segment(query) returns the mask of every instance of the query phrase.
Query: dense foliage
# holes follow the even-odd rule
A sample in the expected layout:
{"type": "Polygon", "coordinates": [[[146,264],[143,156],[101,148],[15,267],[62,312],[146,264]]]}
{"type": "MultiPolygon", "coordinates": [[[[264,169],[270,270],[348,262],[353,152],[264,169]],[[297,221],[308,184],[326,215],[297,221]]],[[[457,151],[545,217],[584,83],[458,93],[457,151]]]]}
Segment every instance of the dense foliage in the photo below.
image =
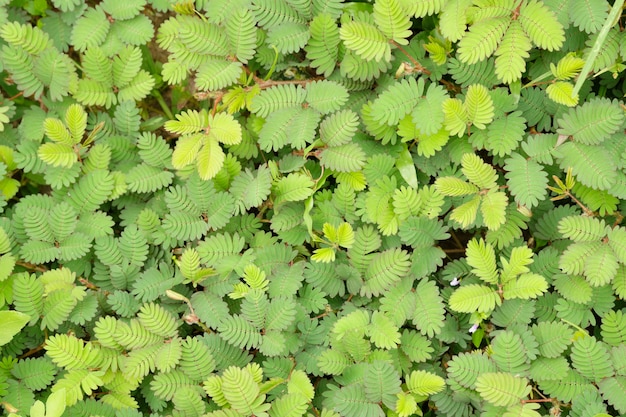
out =
{"type": "Polygon", "coordinates": [[[356,2],[337,0],[117,0],[0,0],[0,403],[8,415],[40,417],[80,416],[345,417],[412,416],[598,417],[626,415],[626,140],[624,111],[626,40],[621,13],[624,0],[379,0],[356,2]]]}

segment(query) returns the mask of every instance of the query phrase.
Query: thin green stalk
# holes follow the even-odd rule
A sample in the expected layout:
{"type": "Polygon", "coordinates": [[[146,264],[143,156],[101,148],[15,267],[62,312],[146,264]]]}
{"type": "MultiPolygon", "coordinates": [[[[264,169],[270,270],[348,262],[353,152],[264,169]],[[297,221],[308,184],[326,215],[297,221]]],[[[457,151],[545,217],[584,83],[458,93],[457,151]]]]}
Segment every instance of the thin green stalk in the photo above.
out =
{"type": "Polygon", "coordinates": [[[576,97],[586,79],[586,75],[591,71],[595,60],[601,49],[607,36],[609,31],[614,25],[622,10],[625,0],[616,0],[591,50],[583,68],[579,76],[572,92],[572,98],[576,97]]]}
{"type": "Polygon", "coordinates": [[[164,113],[170,120],[175,119],[175,117],[171,110],[168,106],[163,97],[159,91],[155,89],[152,92],[153,97],[156,99],[164,113]]]}

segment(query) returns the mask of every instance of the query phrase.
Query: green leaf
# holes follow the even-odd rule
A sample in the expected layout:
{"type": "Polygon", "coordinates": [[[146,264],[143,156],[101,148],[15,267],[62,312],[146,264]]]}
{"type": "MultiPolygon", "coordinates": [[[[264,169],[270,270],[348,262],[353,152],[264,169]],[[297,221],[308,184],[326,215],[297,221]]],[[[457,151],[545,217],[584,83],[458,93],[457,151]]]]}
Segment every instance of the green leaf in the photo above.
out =
{"type": "Polygon", "coordinates": [[[444,195],[449,196],[458,196],[469,195],[478,193],[479,189],[476,185],[468,183],[456,177],[439,177],[435,182],[435,186],[438,191],[444,195]]]}
{"type": "Polygon", "coordinates": [[[229,15],[225,25],[226,32],[231,48],[235,55],[241,62],[245,64],[254,57],[254,53],[256,48],[256,41],[257,35],[256,31],[255,20],[251,12],[246,8],[237,8],[229,15]]]}
{"type": "MultiPolygon", "coordinates": [[[[114,59],[111,67],[112,73],[112,83],[118,87],[123,87],[129,84],[139,72],[141,68],[142,58],[141,51],[138,47],[126,46],[114,59]]],[[[99,70],[102,72],[106,72],[101,69],[99,70]]],[[[90,48],[87,53],[92,49],[90,48]]]]}
{"type": "Polygon", "coordinates": [[[313,194],[314,181],[308,176],[303,174],[293,173],[283,178],[274,184],[275,200],[275,204],[279,204],[283,202],[292,201],[300,201],[304,200],[313,194]]]}
{"type": "Polygon", "coordinates": [[[548,284],[544,277],[538,274],[530,273],[525,273],[505,284],[503,288],[503,297],[507,299],[517,298],[526,299],[536,298],[548,290],[548,284]]]}
{"type": "Polygon", "coordinates": [[[336,229],[329,224],[330,223],[325,223],[323,228],[324,230],[324,234],[329,241],[347,249],[351,248],[354,243],[355,239],[354,232],[351,225],[345,222],[339,225],[336,229]]]}
{"type": "Polygon", "coordinates": [[[480,208],[483,218],[483,222],[490,231],[499,229],[506,221],[506,209],[509,203],[508,198],[504,192],[492,190],[483,196],[480,208]]]}
{"type": "Polygon", "coordinates": [[[456,98],[447,99],[442,103],[442,107],[444,114],[444,125],[451,135],[456,135],[460,137],[466,132],[468,125],[468,118],[467,111],[460,100],[456,98]]]}
{"type": "Polygon", "coordinates": [[[467,113],[468,122],[471,123],[479,129],[485,129],[487,124],[491,123],[495,115],[493,101],[487,88],[481,84],[473,84],[468,87],[465,98],[464,107],[467,113]]]}
{"type": "Polygon", "coordinates": [[[347,89],[343,86],[334,82],[326,80],[321,81],[316,81],[308,84],[306,90],[307,94],[306,101],[312,108],[323,114],[331,113],[338,110],[347,102],[349,95],[347,89]]]}
{"type": "Polygon", "coordinates": [[[621,413],[626,413],[626,377],[622,376],[616,376],[614,377],[606,378],[599,382],[599,388],[603,398],[617,410],[621,413]]]}
{"type": "Polygon", "coordinates": [[[172,166],[176,169],[182,169],[191,164],[197,159],[200,150],[204,143],[205,139],[204,135],[200,134],[196,134],[194,135],[184,136],[178,139],[175,150],[172,155],[172,166]]]}
{"type": "Polygon", "coordinates": [[[342,25],[339,31],[340,37],[346,47],[354,52],[360,57],[367,61],[375,60],[376,62],[383,60],[388,62],[391,58],[391,50],[390,45],[385,35],[375,26],[369,23],[357,21],[352,21],[342,25]]]}
{"type": "Polygon", "coordinates": [[[452,309],[459,312],[468,313],[480,312],[481,313],[490,313],[495,307],[501,303],[497,293],[494,289],[483,285],[475,284],[469,284],[471,285],[463,286],[455,291],[449,299],[449,304],[452,309]]]}
{"type": "Polygon", "coordinates": [[[444,389],[445,385],[444,379],[437,375],[426,371],[419,370],[411,372],[406,381],[407,387],[410,392],[422,396],[426,396],[438,393],[444,389]]]}
{"type": "Polygon", "coordinates": [[[243,70],[241,62],[230,62],[219,59],[213,59],[206,62],[198,68],[196,81],[199,89],[207,91],[217,91],[235,84],[239,78],[243,70]]]}
{"type": "Polygon", "coordinates": [[[505,176],[511,193],[514,197],[516,202],[529,208],[537,206],[539,202],[544,200],[547,194],[548,177],[542,166],[533,160],[525,158],[518,153],[514,152],[505,161],[506,165],[503,167],[507,172],[505,176]]]}
{"type": "Polygon", "coordinates": [[[472,153],[466,153],[461,157],[462,170],[463,174],[467,177],[470,182],[482,189],[491,189],[497,186],[497,182],[498,176],[495,170],[491,165],[487,164],[478,156],[472,153]]]}
{"type": "Polygon", "coordinates": [[[596,189],[603,190],[607,190],[611,188],[617,180],[617,172],[614,160],[606,148],[598,146],[587,145],[571,141],[569,141],[559,146],[555,151],[560,167],[566,170],[571,167],[576,179],[586,186],[596,189]]]}
{"type": "Polygon", "coordinates": [[[557,80],[568,80],[574,78],[582,69],[584,67],[585,61],[581,58],[572,53],[569,53],[559,60],[557,64],[555,65],[551,62],[550,67],[552,73],[557,80]]]}
{"type": "Polygon", "coordinates": [[[442,11],[439,24],[442,35],[452,42],[456,42],[462,38],[465,34],[467,19],[467,10],[472,4],[472,0],[451,0],[442,11]]]}
{"type": "Polygon", "coordinates": [[[549,98],[558,104],[562,104],[569,107],[573,107],[577,105],[579,100],[578,94],[573,97],[573,93],[574,87],[570,82],[564,81],[558,81],[551,84],[547,87],[546,92],[549,98]]]}
{"type": "Polygon", "coordinates": [[[404,149],[400,154],[396,161],[396,167],[402,176],[402,177],[411,188],[418,189],[418,183],[417,174],[414,162],[410,153],[408,149],[404,149]]]}
{"type": "Polygon", "coordinates": [[[219,113],[214,116],[209,116],[208,125],[208,137],[226,145],[235,145],[240,143],[242,139],[242,128],[238,121],[236,121],[232,115],[224,113],[219,113]]]}
{"type": "Polygon", "coordinates": [[[75,139],[68,129],[65,126],[61,120],[54,118],[46,118],[43,124],[45,135],[49,137],[52,141],[71,146],[75,144],[75,139]]]}
{"type": "Polygon", "coordinates": [[[465,35],[458,44],[458,57],[460,61],[471,64],[484,60],[493,54],[505,33],[510,23],[510,18],[506,17],[495,17],[491,19],[485,19],[471,26],[470,30],[465,35]]]}
{"type": "Polygon", "coordinates": [[[16,334],[18,334],[23,327],[30,321],[30,316],[20,312],[16,311],[0,311],[0,320],[3,324],[1,329],[0,327],[0,346],[4,345],[10,342],[16,334]]]}
{"type": "Polygon", "coordinates": [[[61,143],[45,143],[39,147],[37,154],[41,160],[55,167],[63,167],[68,168],[78,161],[77,154],[71,146],[61,143]]]}
{"type": "Polygon", "coordinates": [[[129,100],[132,101],[136,101],[144,99],[148,95],[155,85],[155,80],[150,73],[144,70],[140,70],[132,79],[129,83],[121,87],[118,92],[118,101],[121,102],[129,100]]]}
{"type": "Polygon", "coordinates": [[[255,408],[259,406],[265,399],[265,395],[260,393],[259,387],[252,374],[248,369],[241,369],[231,366],[224,371],[221,378],[222,379],[221,388],[225,399],[230,404],[232,408],[242,413],[251,414],[255,413],[255,408]]]}
{"type": "Polygon", "coordinates": [[[507,373],[498,372],[481,374],[476,381],[476,389],[480,394],[483,399],[496,406],[510,407],[520,402],[520,400],[528,395],[532,389],[526,378],[517,377],[507,373]]]}
{"type": "Polygon", "coordinates": [[[286,22],[282,24],[270,27],[268,31],[266,42],[271,46],[276,47],[279,53],[284,54],[288,54],[300,51],[307,43],[310,37],[310,32],[307,25],[297,22],[286,22]]]}
{"type": "Polygon", "coordinates": [[[563,27],[554,14],[544,3],[536,0],[531,0],[521,6],[518,19],[527,34],[534,44],[541,48],[549,51],[558,50],[563,44],[565,40],[565,33],[563,27]]]}
{"type": "Polygon", "coordinates": [[[383,349],[395,349],[400,342],[400,333],[398,327],[395,326],[389,317],[382,313],[375,311],[372,316],[370,326],[369,324],[368,332],[370,339],[376,347],[383,349]]]}
{"type": "Polygon", "coordinates": [[[464,228],[468,227],[475,222],[478,212],[481,201],[480,195],[475,195],[472,199],[455,208],[450,215],[450,219],[457,222],[464,228]]]}
{"type": "Polygon", "coordinates": [[[326,13],[322,13],[315,16],[311,22],[309,28],[311,35],[308,44],[305,48],[307,54],[307,58],[311,61],[311,67],[316,68],[316,72],[327,77],[333,72],[337,64],[338,46],[340,42],[339,30],[336,23],[335,19],[326,13]]]}
{"type": "Polygon", "coordinates": [[[493,247],[482,239],[472,239],[467,243],[466,254],[467,263],[473,268],[472,272],[488,284],[497,284],[499,280],[499,276],[496,267],[496,262],[495,251],[493,247]]]}
{"type": "Polygon", "coordinates": [[[508,282],[517,276],[523,273],[529,272],[529,269],[525,266],[533,263],[533,253],[531,249],[526,246],[521,246],[512,248],[509,260],[501,259],[502,266],[501,277],[502,284],[508,282]]]}
{"type": "Polygon", "coordinates": [[[584,1],[572,2],[569,8],[569,15],[572,23],[581,30],[589,34],[598,32],[605,22],[608,15],[608,11],[607,2],[604,0],[582,0],[584,1]]]}
{"type": "Polygon", "coordinates": [[[322,151],[320,155],[320,163],[324,166],[339,172],[352,172],[361,171],[365,164],[365,154],[359,145],[355,143],[348,143],[348,144],[332,147],[330,147],[322,151]]]}
{"type": "Polygon", "coordinates": [[[411,22],[408,16],[404,12],[396,0],[377,0],[374,5],[373,10],[373,15],[374,21],[383,34],[388,38],[401,45],[406,45],[409,43],[407,39],[411,36],[411,22]]]}
{"type": "Polygon", "coordinates": [[[617,102],[606,99],[596,98],[586,102],[582,105],[571,110],[564,114],[562,118],[558,120],[559,128],[557,133],[570,136],[577,142],[589,145],[596,145],[607,139],[613,134],[618,131],[624,120],[624,112],[619,106],[617,102]]]}
{"type": "Polygon", "coordinates": [[[170,120],[166,121],[164,127],[170,132],[184,135],[196,133],[204,130],[209,124],[209,119],[206,111],[187,110],[176,115],[176,120],[170,120]]]}
{"type": "Polygon", "coordinates": [[[502,82],[509,84],[520,79],[526,68],[525,59],[529,57],[529,52],[532,46],[531,41],[524,31],[519,21],[513,20],[511,23],[495,53],[496,58],[495,63],[495,73],[502,82]]]}

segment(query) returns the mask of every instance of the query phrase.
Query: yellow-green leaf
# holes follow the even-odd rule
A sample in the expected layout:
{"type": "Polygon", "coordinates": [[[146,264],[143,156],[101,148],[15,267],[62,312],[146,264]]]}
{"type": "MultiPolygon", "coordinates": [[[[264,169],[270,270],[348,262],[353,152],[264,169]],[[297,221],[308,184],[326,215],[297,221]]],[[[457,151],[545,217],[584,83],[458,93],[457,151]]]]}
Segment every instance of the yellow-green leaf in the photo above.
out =
{"type": "Polygon", "coordinates": [[[225,155],[221,147],[217,141],[212,139],[204,141],[206,142],[198,154],[197,161],[197,166],[200,178],[207,180],[213,178],[221,169],[224,163],[225,155]]]}
{"type": "Polygon", "coordinates": [[[40,159],[50,165],[57,167],[59,166],[68,168],[78,161],[76,154],[71,146],[63,143],[45,143],[38,148],[38,155],[40,159]]]}
{"type": "Polygon", "coordinates": [[[196,134],[188,136],[184,136],[178,139],[175,149],[172,155],[172,166],[176,169],[181,169],[191,164],[196,160],[199,151],[203,144],[205,136],[201,134],[196,134]]]}
{"type": "Polygon", "coordinates": [[[0,346],[4,345],[10,342],[15,335],[29,322],[30,318],[29,316],[23,313],[15,311],[0,311],[0,323],[3,323],[0,327],[0,346]]]}
{"type": "Polygon", "coordinates": [[[578,95],[572,97],[574,87],[571,83],[564,81],[557,81],[547,87],[546,91],[549,98],[557,103],[565,105],[569,107],[573,107],[577,105],[579,99],[578,95]]]}

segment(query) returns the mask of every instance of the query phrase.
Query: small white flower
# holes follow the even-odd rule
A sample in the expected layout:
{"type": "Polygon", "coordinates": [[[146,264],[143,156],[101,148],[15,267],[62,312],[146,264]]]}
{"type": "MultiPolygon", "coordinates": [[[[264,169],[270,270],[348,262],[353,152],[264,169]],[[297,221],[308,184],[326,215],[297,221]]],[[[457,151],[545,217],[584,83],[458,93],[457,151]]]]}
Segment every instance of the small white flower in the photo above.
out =
{"type": "Polygon", "coordinates": [[[475,323],[469,330],[469,333],[473,334],[478,328],[479,327],[479,323],[475,323]]]}
{"type": "Polygon", "coordinates": [[[457,276],[450,282],[450,286],[455,286],[459,285],[460,281],[457,276]]]}

